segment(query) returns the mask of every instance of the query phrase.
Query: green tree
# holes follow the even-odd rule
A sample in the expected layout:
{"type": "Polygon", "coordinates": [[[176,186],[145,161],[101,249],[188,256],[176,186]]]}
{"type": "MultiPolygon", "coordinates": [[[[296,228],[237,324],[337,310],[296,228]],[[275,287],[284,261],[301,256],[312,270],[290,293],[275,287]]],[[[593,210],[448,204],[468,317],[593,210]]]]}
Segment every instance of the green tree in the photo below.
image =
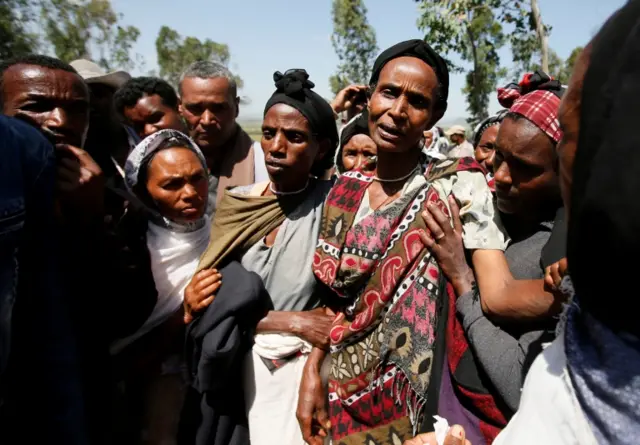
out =
{"type": "Polygon", "coordinates": [[[463,71],[462,67],[455,64],[448,58],[452,54],[458,54],[463,61],[471,63],[472,67],[466,75],[466,84],[463,90],[467,98],[469,117],[468,122],[473,125],[487,117],[490,96],[495,90],[499,78],[505,74],[500,65],[498,51],[505,43],[505,36],[502,27],[493,10],[501,5],[499,0],[484,1],[480,0],[418,0],[420,11],[418,27],[426,33],[425,39],[435,50],[444,55],[452,71],[457,72],[463,71]]]}
{"type": "Polygon", "coordinates": [[[94,60],[108,70],[119,69],[132,70],[136,62],[130,57],[132,47],[141,33],[136,27],[130,26],[125,27],[120,25],[121,15],[114,11],[109,0],[42,0],[41,7],[41,27],[46,41],[52,48],[57,57],[67,62],[79,58],[86,58],[94,60]]]}
{"type": "MultiPolygon", "coordinates": [[[[218,43],[208,39],[203,42],[194,37],[188,37],[184,38],[176,31],[164,25],[160,30],[159,34],[156,40],[156,48],[158,61],[158,65],[160,69],[159,75],[175,86],[177,86],[182,72],[185,69],[192,63],[198,61],[208,61],[217,62],[222,64],[228,66],[230,59],[230,52],[227,44],[218,43]]],[[[242,88],[243,82],[240,77],[234,76],[239,88],[242,88]]]]}
{"type": "Polygon", "coordinates": [[[513,29],[509,34],[509,40],[511,45],[513,60],[518,74],[529,70],[533,63],[537,63],[542,70],[548,73],[557,59],[553,61],[553,55],[548,46],[548,37],[551,31],[551,27],[544,24],[537,0],[501,0],[499,21],[513,25],[513,29]]]}
{"type": "MultiPolygon", "coordinates": [[[[564,61],[553,49],[549,49],[548,63],[549,67],[547,73],[565,85],[568,83],[573,71],[574,65],[583,48],[584,47],[578,47],[573,50],[568,58],[564,61]]],[[[536,62],[532,62],[526,69],[527,72],[531,72],[542,69],[541,65],[536,62]]]]}
{"type": "Polygon", "coordinates": [[[339,63],[336,74],[330,77],[330,85],[332,90],[335,95],[345,87],[352,84],[366,84],[369,80],[371,70],[378,50],[374,28],[369,25],[366,17],[367,10],[363,0],[334,0],[332,7],[333,26],[334,30],[331,39],[335,51],[339,59],[339,63]]]}
{"type": "Polygon", "coordinates": [[[37,47],[37,37],[28,31],[30,23],[33,18],[29,0],[0,0],[0,60],[4,60],[16,56],[33,52],[37,47]]]}

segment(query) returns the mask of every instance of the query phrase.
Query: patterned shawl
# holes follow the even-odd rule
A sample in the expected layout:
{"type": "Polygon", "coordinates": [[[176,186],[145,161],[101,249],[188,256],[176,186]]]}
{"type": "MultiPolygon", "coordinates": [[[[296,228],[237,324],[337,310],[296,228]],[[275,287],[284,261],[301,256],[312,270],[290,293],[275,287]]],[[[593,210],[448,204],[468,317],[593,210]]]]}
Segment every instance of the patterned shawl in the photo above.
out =
{"type": "MultiPolygon", "coordinates": [[[[438,265],[419,239],[419,230],[429,231],[420,215],[428,202],[434,202],[448,215],[448,209],[428,181],[412,181],[402,197],[355,223],[355,218],[372,178],[356,171],[341,175],[330,193],[325,205],[322,228],[314,261],[314,274],[344,300],[346,308],[338,314],[330,335],[332,347],[332,373],[330,377],[329,398],[333,441],[337,444],[361,443],[364,439],[373,444],[394,444],[410,438],[421,421],[425,397],[431,377],[438,307],[443,302],[440,293],[441,275],[438,265]]],[[[477,169],[477,164],[458,162],[459,169],[477,169]]]]}

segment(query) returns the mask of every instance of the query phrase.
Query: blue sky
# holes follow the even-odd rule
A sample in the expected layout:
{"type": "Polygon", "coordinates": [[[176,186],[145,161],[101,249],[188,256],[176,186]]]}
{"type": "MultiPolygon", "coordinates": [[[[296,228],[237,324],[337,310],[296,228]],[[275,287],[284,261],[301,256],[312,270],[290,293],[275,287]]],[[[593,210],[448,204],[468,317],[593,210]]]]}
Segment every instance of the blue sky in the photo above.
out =
{"type": "MultiPolygon", "coordinates": [[[[140,29],[141,35],[134,50],[145,58],[147,71],[157,68],[155,40],[162,25],[168,25],[184,36],[192,36],[202,39],[208,38],[229,45],[231,54],[231,69],[243,78],[245,86],[241,93],[252,101],[241,108],[240,120],[260,119],[264,105],[274,89],[272,77],[273,71],[293,68],[305,68],[316,85],[316,91],[328,99],[331,95],[328,79],[334,72],[338,62],[330,41],[332,29],[330,0],[111,0],[116,10],[124,15],[123,23],[134,25],[140,29]]],[[[552,26],[549,44],[561,57],[566,58],[574,47],[586,44],[612,12],[624,4],[624,0],[538,0],[545,23],[552,26]]],[[[414,0],[365,0],[370,24],[375,28],[379,49],[383,49],[405,39],[423,37],[415,24],[419,13],[414,0]]],[[[449,109],[443,123],[466,115],[466,103],[461,91],[464,84],[464,74],[456,74],[451,79],[449,109]]],[[[503,66],[511,66],[510,50],[506,47],[500,55],[503,66]]],[[[500,107],[493,97],[491,108],[496,111],[500,107]]]]}

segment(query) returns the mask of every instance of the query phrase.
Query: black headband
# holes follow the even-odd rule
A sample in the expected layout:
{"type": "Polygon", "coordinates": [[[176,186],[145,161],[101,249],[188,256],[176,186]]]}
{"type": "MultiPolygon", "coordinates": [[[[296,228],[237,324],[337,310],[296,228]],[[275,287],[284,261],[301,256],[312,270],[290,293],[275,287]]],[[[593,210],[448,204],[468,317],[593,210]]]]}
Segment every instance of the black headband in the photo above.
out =
{"type": "Polygon", "coordinates": [[[449,84],[449,73],[447,65],[444,59],[437,53],[423,40],[414,39],[399,43],[389,48],[381,53],[376,60],[373,67],[370,83],[372,85],[376,83],[384,66],[392,60],[401,57],[415,57],[423,61],[434,69],[439,85],[439,95],[435,106],[446,111],[448,98],[449,84]]]}
{"type": "Polygon", "coordinates": [[[369,135],[368,119],[369,115],[368,111],[366,108],[362,113],[351,122],[346,125],[342,130],[340,137],[340,147],[344,147],[348,143],[350,139],[357,135],[362,134],[369,135]]]}
{"type": "Polygon", "coordinates": [[[265,105],[264,116],[272,106],[281,103],[288,105],[300,111],[307,120],[312,130],[319,140],[329,139],[334,150],[338,143],[338,136],[334,113],[328,102],[311,89],[316,85],[309,80],[309,74],[304,69],[293,69],[284,73],[276,72],[273,77],[275,82],[276,90],[265,105]]]}

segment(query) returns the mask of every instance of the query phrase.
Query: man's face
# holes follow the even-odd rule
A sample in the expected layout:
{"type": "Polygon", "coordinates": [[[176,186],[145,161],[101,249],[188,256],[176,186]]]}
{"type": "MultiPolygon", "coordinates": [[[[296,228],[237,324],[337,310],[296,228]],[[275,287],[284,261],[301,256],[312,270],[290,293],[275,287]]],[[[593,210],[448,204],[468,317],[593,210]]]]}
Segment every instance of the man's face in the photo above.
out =
{"type": "Polygon", "coordinates": [[[139,99],[137,103],[132,107],[126,107],[123,112],[128,124],[132,126],[139,136],[144,139],[146,137],[161,130],[167,129],[171,129],[185,132],[185,126],[180,116],[177,108],[167,106],[159,95],[155,94],[153,95],[145,95],[139,99]]]}
{"type": "Polygon", "coordinates": [[[239,109],[239,99],[234,95],[228,80],[224,78],[205,78],[189,77],[184,79],[181,85],[182,101],[180,107],[180,112],[188,124],[192,137],[207,157],[216,154],[216,150],[225,145],[234,134],[236,127],[235,119],[237,118],[239,109]]]}
{"type": "Polygon", "coordinates": [[[51,142],[55,144],[63,143],[78,147],[82,147],[84,143],[89,124],[89,91],[82,78],[77,74],[61,70],[42,67],[34,65],[14,65],[5,71],[3,82],[3,114],[21,119],[40,129],[51,142]]]}

